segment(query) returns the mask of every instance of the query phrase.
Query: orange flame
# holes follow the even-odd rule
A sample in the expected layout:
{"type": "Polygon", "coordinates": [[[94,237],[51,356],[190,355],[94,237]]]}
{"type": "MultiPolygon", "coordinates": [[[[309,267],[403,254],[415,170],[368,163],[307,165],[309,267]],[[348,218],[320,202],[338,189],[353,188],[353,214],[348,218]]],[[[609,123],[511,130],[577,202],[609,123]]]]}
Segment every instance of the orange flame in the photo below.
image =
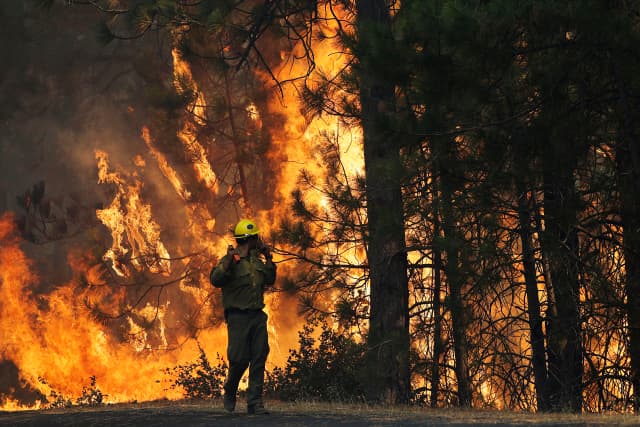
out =
{"type": "MultiPolygon", "coordinates": [[[[161,396],[172,398],[180,397],[178,391],[165,389],[166,385],[152,379],[162,379],[161,370],[186,357],[193,359],[197,353],[193,345],[186,345],[177,352],[142,352],[134,346],[116,341],[106,327],[93,319],[88,310],[81,302],[72,283],[58,287],[48,295],[36,295],[30,290],[40,280],[33,272],[33,264],[19,247],[13,231],[13,217],[5,214],[0,220],[0,290],[3,298],[0,307],[0,317],[12,322],[0,322],[0,333],[3,343],[0,353],[2,359],[11,361],[20,367],[20,382],[32,386],[45,396],[49,396],[52,390],[67,396],[77,396],[90,377],[95,375],[99,388],[107,395],[106,402],[114,402],[156,399],[161,396]]],[[[210,350],[222,348],[223,337],[208,333],[204,335],[209,343],[217,343],[217,346],[206,346],[210,350]]],[[[5,410],[22,409],[15,399],[0,402],[5,410]]]]}
{"type": "MultiPolygon", "coordinates": [[[[206,151],[197,139],[198,138],[196,125],[190,121],[186,120],[183,125],[182,130],[178,132],[178,137],[183,144],[186,153],[191,159],[194,169],[199,180],[216,195],[219,191],[217,178],[207,158],[206,151]]],[[[202,125],[206,119],[206,104],[203,93],[199,91],[196,83],[194,82],[189,64],[181,58],[176,48],[173,48],[172,53],[174,68],[174,84],[179,94],[185,91],[185,84],[191,88],[195,94],[195,98],[189,109],[192,113],[196,124],[202,125]]]]}
{"type": "Polygon", "coordinates": [[[96,215],[111,231],[113,242],[112,246],[103,257],[112,262],[114,271],[121,276],[130,275],[121,261],[130,251],[132,264],[139,270],[146,268],[155,273],[160,272],[168,273],[170,269],[169,253],[160,239],[160,227],[152,218],[150,205],[142,203],[139,194],[143,184],[137,180],[128,185],[118,174],[108,171],[108,157],[105,152],[98,150],[96,154],[99,170],[99,183],[106,183],[115,184],[117,189],[116,194],[111,204],[108,208],[96,210],[96,215]],[[129,243],[130,249],[124,246],[125,239],[129,243]]]}
{"type": "Polygon", "coordinates": [[[191,193],[185,188],[176,171],[171,166],[164,155],[156,149],[153,145],[148,127],[143,127],[141,137],[145,142],[149,151],[156,160],[159,167],[164,176],[172,185],[176,192],[183,200],[188,201],[191,197],[191,193]]]}

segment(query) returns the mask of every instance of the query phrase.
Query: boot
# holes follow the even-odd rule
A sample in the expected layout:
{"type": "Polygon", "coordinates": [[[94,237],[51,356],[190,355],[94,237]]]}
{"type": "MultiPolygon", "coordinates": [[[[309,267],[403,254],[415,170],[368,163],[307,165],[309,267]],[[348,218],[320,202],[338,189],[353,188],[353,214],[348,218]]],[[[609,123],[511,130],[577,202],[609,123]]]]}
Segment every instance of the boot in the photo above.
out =
{"type": "Polygon", "coordinates": [[[234,395],[229,394],[225,393],[223,401],[224,407],[225,410],[230,413],[234,412],[236,403],[236,396],[234,395]]]}
{"type": "Polygon", "coordinates": [[[265,408],[262,402],[254,404],[248,406],[248,414],[253,415],[270,415],[269,411],[265,408]]]}

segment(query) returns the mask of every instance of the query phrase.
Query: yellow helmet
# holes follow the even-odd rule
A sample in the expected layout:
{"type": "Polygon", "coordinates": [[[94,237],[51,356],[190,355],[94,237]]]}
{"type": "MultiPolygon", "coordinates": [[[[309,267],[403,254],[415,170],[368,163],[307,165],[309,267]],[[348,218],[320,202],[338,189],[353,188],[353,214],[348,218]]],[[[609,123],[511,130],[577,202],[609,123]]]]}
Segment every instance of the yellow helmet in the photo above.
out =
{"type": "Polygon", "coordinates": [[[236,239],[240,239],[256,235],[260,232],[257,226],[252,220],[248,219],[241,219],[237,224],[234,231],[234,236],[236,239]]]}

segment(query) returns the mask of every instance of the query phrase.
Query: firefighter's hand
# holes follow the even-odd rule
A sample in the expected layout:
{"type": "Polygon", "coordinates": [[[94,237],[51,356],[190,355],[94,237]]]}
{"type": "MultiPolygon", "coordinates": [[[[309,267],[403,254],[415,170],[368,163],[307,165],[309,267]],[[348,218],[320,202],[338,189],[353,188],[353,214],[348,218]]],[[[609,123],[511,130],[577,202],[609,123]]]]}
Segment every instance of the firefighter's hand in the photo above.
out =
{"type": "Polygon", "coordinates": [[[231,264],[231,262],[233,258],[237,253],[236,249],[231,245],[228,245],[227,252],[226,256],[224,257],[222,261],[222,266],[226,272],[229,268],[231,264]]]}
{"type": "Polygon", "coordinates": [[[265,257],[267,261],[271,261],[272,259],[272,255],[269,247],[261,240],[259,240],[258,247],[260,251],[265,257]]]}

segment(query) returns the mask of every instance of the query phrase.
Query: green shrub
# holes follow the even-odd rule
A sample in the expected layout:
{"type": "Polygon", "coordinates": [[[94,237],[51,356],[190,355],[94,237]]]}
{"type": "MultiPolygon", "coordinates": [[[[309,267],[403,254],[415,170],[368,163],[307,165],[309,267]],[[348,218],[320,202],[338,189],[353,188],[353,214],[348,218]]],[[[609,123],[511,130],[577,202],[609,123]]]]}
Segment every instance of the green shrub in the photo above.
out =
{"type": "Polygon", "coordinates": [[[267,373],[266,392],[271,396],[282,400],[347,401],[364,401],[364,391],[359,378],[359,373],[364,363],[365,345],[357,342],[352,338],[331,330],[325,322],[317,323],[307,324],[299,334],[299,350],[291,350],[286,366],[282,368],[276,368],[271,372],[267,373]],[[319,327],[322,331],[317,339],[313,338],[313,334],[319,327]]]}

